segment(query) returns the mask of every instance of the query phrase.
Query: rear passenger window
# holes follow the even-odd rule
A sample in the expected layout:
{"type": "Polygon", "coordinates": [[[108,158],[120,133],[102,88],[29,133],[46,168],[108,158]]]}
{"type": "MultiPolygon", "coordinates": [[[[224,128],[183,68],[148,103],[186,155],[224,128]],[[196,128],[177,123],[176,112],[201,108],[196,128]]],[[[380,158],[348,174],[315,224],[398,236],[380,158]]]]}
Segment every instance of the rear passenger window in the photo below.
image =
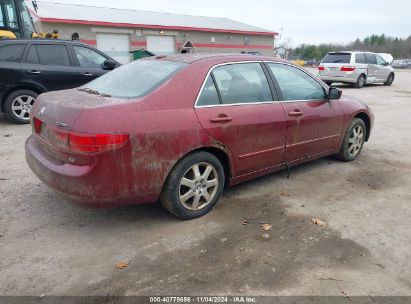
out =
{"type": "Polygon", "coordinates": [[[212,73],[216,82],[221,98],[222,105],[223,104],[253,103],[274,101],[269,86],[269,85],[263,70],[259,63],[245,63],[241,64],[231,64],[218,67],[214,69],[212,73]]]}
{"type": "Polygon", "coordinates": [[[377,62],[376,55],[372,53],[367,53],[365,54],[366,58],[366,62],[369,64],[377,64],[377,62]]]}
{"type": "Polygon", "coordinates": [[[25,60],[25,62],[37,64],[39,63],[39,60],[36,48],[36,46],[31,46],[25,60]]]}
{"type": "Polygon", "coordinates": [[[365,64],[366,62],[364,53],[358,53],[356,54],[355,55],[355,62],[358,63],[365,64]]]}
{"type": "Polygon", "coordinates": [[[8,44],[10,45],[5,45],[1,47],[0,48],[0,60],[9,61],[18,61],[20,60],[25,47],[25,45],[23,44],[8,44]]]}
{"type": "Polygon", "coordinates": [[[68,54],[67,49],[65,45],[36,45],[37,51],[40,61],[41,64],[45,65],[66,66],[70,66],[70,63],[68,54]]]}
{"type": "Polygon", "coordinates": [[[206,82],[205,83],[197,103],[197,106],[203,106],[220,104],[220,103],[217,91],[212,78],[211,75],[209,75],[206,82]]]}

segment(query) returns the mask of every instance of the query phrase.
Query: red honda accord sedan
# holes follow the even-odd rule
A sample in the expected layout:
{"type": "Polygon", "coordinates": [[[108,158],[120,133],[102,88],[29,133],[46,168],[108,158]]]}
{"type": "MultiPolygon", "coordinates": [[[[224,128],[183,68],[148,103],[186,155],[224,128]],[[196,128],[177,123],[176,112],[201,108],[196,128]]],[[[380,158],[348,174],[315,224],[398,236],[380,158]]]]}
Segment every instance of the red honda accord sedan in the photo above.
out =
{"type": "Polygon", "coordinates": [[[26,143],[26,159],[33,172],[47,185],[73,202],[87,207],[105,207],[161,201],[165,208],[180,218],[189,219],[206,214],[217,202],[224,188],[247,180],[314,159],[334,154],[344,161],[356,160],[364,144],[369,138],[373,122],[373,115],[366,104],[355,98],[342,96],[340,90],[328,86],[298,66],[271,57],[244,55],[176,55],[151,57],[125,65],[77,89],[46,93],[39,96],[31,112],[32,132],[26,143]]]}

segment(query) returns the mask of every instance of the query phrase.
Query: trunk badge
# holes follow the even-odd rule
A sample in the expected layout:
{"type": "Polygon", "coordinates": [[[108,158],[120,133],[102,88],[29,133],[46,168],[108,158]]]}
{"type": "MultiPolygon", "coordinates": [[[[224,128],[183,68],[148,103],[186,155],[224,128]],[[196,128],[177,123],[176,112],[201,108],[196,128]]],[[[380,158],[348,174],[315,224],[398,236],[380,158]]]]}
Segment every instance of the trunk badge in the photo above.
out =
{"type": "Polygon", "coordinates": [[[57,126],[64,128],[68,128],[70,126],[66,123],[60,122],[56,122],[57,126]]]}
{"type": "Polygon", "coordinates": [[[41,116],[42,116],[46,110],[46,107],[44,106],[39,110],[38,115],[41,116]]]}

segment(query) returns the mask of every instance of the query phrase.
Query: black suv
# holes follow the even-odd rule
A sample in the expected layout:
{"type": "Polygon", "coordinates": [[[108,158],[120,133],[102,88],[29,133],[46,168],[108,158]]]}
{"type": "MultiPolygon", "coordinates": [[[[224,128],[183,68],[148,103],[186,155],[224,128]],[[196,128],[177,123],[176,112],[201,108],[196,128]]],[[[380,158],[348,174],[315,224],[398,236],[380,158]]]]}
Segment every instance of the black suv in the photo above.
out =
{"type": "Polygon", "coordinates": [[[9,119],[18,123],[29,123],[29,112],[37,96],[43,92],[74,88],[82,85],[102,75],[120,65],[119,63],[100,51],[94,48],[76,41],[41,39],[30,39],[24,40],[16,39],[0,40],[0,111],[5,113],[9,119]]]}

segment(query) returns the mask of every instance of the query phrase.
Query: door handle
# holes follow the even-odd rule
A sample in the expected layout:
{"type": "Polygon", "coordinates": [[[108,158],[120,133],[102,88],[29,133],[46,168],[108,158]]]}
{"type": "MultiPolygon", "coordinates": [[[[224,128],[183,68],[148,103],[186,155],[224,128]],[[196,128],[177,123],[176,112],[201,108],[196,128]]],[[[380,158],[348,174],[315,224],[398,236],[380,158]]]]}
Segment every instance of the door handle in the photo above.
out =
{"type": "Polygon", "coordinates": [[[85,73],[82,74],[82,75],[90,77],[94,75],[88,72],[85,73]]]}
{"type": "Polygon", "coordinates": [[[39,74],[42,72],[35,70],[29,70],[28,73],[35,74],[39,74]]]}
{"type": "Polygon", "coordinates": [[[302,111],[298,109],[293,109],[295,110],[288,113],[290,117],[291,116],[302,116],[303,114],[303,112],[302,111]]]}
{"type": "Polygon", "coordinates": [[[219,116],[211,118],[208,120],[212,123],[221,123],[228,122],[232,121],[232,117],[230,117],[224,114],[220,114],[219,116]]]}

